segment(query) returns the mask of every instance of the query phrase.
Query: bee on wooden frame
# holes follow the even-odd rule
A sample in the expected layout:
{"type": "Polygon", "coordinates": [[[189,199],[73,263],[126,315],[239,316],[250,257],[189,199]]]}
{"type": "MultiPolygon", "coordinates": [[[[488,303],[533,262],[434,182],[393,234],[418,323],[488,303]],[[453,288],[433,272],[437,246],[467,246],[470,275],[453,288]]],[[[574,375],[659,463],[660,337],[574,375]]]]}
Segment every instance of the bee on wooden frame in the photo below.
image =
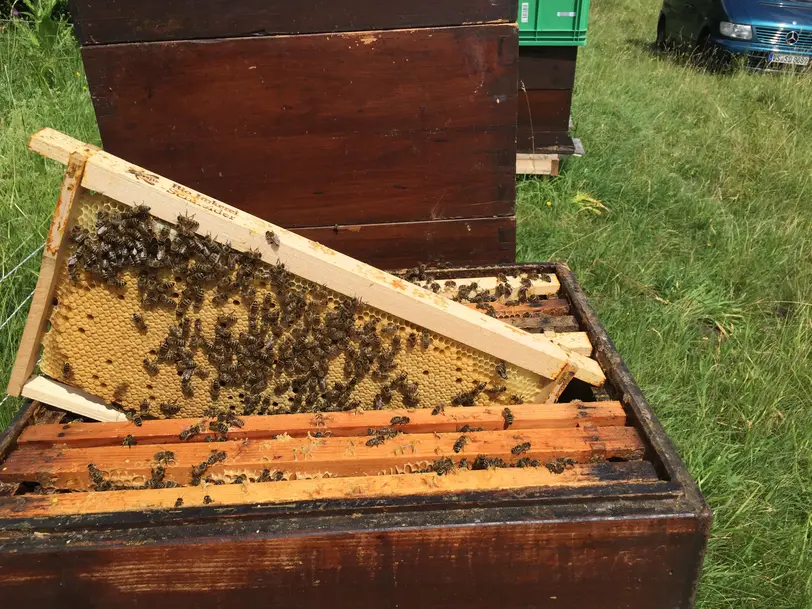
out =
{"type": "Polygon", "coordinates": [[[459,453],[470,440],[468,436],[462,435],[456,441],[453,446],[453,450],[455,453],[459,453]]]}
{"type": "Polygon", "coordinates": [[[266,231],[265,236],[266,242],[270,245],[275,248],[279,247],[281,243],[279,237],[272,231],[266,231]]]}
{"type": "Polygon", "coordinates": [[[519,455],[524,453],[530,450],[531,446],[531,442],[525,442],[516,446],[511,449],[512,454],[519,455]]]}

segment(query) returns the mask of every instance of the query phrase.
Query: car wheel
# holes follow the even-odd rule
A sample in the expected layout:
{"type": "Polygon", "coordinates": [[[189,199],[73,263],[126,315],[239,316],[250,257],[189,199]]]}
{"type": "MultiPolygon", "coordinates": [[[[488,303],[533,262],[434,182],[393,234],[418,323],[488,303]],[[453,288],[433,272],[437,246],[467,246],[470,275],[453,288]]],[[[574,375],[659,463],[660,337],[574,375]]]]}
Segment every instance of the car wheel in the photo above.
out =
{"type": "Polygon", "coordinates": [[[657,33],[655,42],[655,46],[656,50],[661,51],[667,50],[668,44],[668,40],[666,34],[666,23],[665,16],[661,14],[658,21],[657,28],[657,33]]]}
{"type": "Polygon", "coordinates": [[[713,41],[711,34],[706,30],[700,36],[697,42],[696,53],[699,60],[699,65],[710,71],[717,72],[722,72],[727,70],[731,64],[729,55],[722,49],[716,46],[713,41]]]}

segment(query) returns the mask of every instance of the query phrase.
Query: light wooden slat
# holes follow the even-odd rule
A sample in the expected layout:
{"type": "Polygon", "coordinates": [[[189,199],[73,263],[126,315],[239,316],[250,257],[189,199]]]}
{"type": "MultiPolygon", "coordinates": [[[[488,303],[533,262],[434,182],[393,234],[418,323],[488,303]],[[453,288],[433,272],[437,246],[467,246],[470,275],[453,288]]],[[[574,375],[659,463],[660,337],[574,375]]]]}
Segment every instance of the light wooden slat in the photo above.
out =
{"type": "Polygon", "coordinates": [[[575,465],[558,474],[551,473],[546,467],[517,469],[493,469],[481,471],[459,470],[441,477],[434,473],[329,479],[318,479],[152,490],[132,490],[62,494],[45,496],[31,495],[0,499],[0,519],[27,519],[68,515],[175,509],[181,499],[181,507],[198,507],[209,504],[212,508],[250,504],[259,506],[297,502],[368,498],[447,495],[467,491],[504,491],[545,487],[571,487],[657,481],[657,476],[651,463],[639,461],[624,463],[608,463],[575,465]],[[206,496],[210,502],[204,503],[206,496]]]}
{"type": "Polygon", "coordinates": [[[83,391],[43,376],[35,376],[26,382],[21,393],[24,397],[41,402],[45,404],[58,406],[64,410],[99,421],[106,422],[126,421],[126,416],[119,411],[112,408],[104,401],[83,391]]]}
{"type": "MultiPolygon", "coordinates": [[[[240,428],[232,427],[228,434],[230,440],[267,439],[284,432],[293,437],[303,437],[319,433],[328,434],[333,437],[366,436],[368,429],[390,426],[393,417],[409,417],[409,422],[396,428],[409,433],[456,432],[465,425],[482,428],[487,431],[503,430],[504,426],[503,405],[480,407],[448,407],[440,414],[432,415],[430,409],[368,411],[358,414],[349,412],[327,413],[321,415],[307,414],[258,415],[241,417],[245,427],[240,428]]],[[[53,446],[64,446],[72,448],[120,445],[128,434],[136,437],[139,445],[180,443],[179,434],[190,426],[200,423],[200,419],[165,419],[161,420],[145,420],[140,428],[130,422],[106,423],[88,423],[78,422],[67,425],[39,425],[26,427],[18,440],[20,448],[41,448],[53,446]]],[[[626,415],[619,401],[585,403],[577,402],[550,404],[525,404],[508,406],[514,419],[510,429],[552,428],[573,428],[587,425],[603,427],[626,425],[626,415]]],[[[193,436],[184,442],[202,442],[217,435],[209,431],[204,419],[204,432],[193,436]]]]}
{"type": "Polygon", "coordinates": [[[516,173],[519,175],[546,175],[557,176],[559,172],[560,155],[556,154],[544,154],[518,153],[516,161],[516,173]]]}
{"type": "Polygon", "coordinates": [[[557,332],[575,332],[580,330],[577,320],[574,316],[542,316],[518,317],[503,318],[504,322],[524,331],[531,333],[535,332],[538,333],[550,330],[557,332]]]}
{"type": "Polygon", "coordinates": [[[592,346],[586,332],[565,332],[545,331],[544,334],[552,341],[575,352],[585,356],[590,356],[592,353],[592,346]]]}
{"type": "Polygon", "coordinates": [[[79,190],[87,159],[86,153],[70,152],[64,157],[67,165],[59,197],[44,248],[40,271],[27,318],[6,391],[9,396],[20,396],[25,382],[30,378],[38,359],[42,336],[52,309],[52,303],[58,269],[66,262],[66,250],[60,247],[64,233],[70,221],[74,201],[79,190]]]}
{"type": "Polygon", "coordinates": [[[84,156],[88,156],[100,150],[98,147],[75,139],[60,132],[52,129],[47,128],[41,130],[32,136],[29,142],[29,149],[45,157],[59,162],[63,164],[67,164],[71,154],[78,154],[84,156]]]}
{"type": "MultiPolygon", "coordinates": [[[[521,303],[508,305],[503,302],[495,302],[489,303],[494,309],[497,319],[502,319],[512,317],[519,317],[527,315],[545,315],[549,316],[566,315],[570,314],[570,304],[566,299],[560,298],[539,300],[535,303],[521,303]]],[[[464,305],[474,308],[478,307],[476,303],[465,302],[464,305]]]]}
{"type": "Polygon", "coordinates": [[[539,398],[543,403],[551,405],[557,401],[572,379],[574,378],[575,370],[574,366],[567,366],[562,374],[553,382],[547,385],[539,398]]]}
{"type": "MultiPolygon", "coordinates": [[[[606,377],[596,361],[564,349],[542,336],[529,334],[379,270],[166,179],[100,150],[88,159],[82,185],[131,206],[147,204],[153,216],[174,223],[179,215],[193,215],[199,223],[198,234],[208,234],[240,251],[257,250],[267,263],[283,262],[290,272],[352,297],[361,297],[367,304],[550,379],[555,379],[569,362],[578,368],[577,378],[599,386],[606,377]],[[282,244],[275,248],[266,242],[265,233],[273,229],[282,244]]],[[[59,161],[61,154],[55,150],[74,149],[81,143],[53,130],[43,130],[32,137],[31,148],[59,161]]]]}
{"type": "Polygon", "coordinates": [[[557,458],[571,458],[583,463],[594,457],[636,459],[642,456],[645,444],[631,426],[581,429],[513,430],[467,433],[468,442],[456,453],[453,448],[462,433],[404,434],[388,440],[378,446],[366,446],[367,438],[286,438],[238,442],[233,441],[210,443],[137,445],[128,447],[21,449],[12,453],[0,468],[0,482],[35,481],[46,487],[69,489],[88,489],[91,485],[88,470],[88,463],[107,473],[112,480],[124,484],[140,485],[150,478],[156,452],[167,450],[174,451],[174,461],[166,465],[166,479],[186,485],[190,483],[192,467],[206,460],[214,450],[226,452],[226,460],[209,467],[207,474],[229,481],[242,474],[256,478],[266,469],[311,476],[343,476],[378,475],[416,471],[442,457],[467,458],[472,461],[479,454],[500,458],[509,463],[525,457],[544,461],[557,458]],[[515,446],[530,442],[529,450],[518,455],[512,452],[515,446]]]}

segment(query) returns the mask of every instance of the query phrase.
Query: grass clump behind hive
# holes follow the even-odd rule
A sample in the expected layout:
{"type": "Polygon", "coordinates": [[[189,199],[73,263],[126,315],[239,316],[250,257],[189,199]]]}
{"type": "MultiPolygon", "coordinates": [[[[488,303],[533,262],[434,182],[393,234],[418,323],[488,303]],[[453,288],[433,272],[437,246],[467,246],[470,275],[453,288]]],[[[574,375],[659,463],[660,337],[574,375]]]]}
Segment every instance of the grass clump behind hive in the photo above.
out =
{"type": "Polygon", "coordinates": [[[130,209],[99,195],[82,194],[78,202],[81,212],[70,228],[70,257],[60,276],[50,329],[46,335],[41,369],[47,374],[96,395],[138,416],[191,417],[210,415],[226,409],[248,414],[433,406],[438,403],[483,404],[490,402],[505,403],[518,394],[530,401],[540,389],[540,376],[508,364],[505,380],[499,360],[289,273],[283,266],[264,263],[255,252],[239,252],[209,236],[198,236],[193,218],[180,217],[174,227],[155,220],[144,206],[130,209]]]}

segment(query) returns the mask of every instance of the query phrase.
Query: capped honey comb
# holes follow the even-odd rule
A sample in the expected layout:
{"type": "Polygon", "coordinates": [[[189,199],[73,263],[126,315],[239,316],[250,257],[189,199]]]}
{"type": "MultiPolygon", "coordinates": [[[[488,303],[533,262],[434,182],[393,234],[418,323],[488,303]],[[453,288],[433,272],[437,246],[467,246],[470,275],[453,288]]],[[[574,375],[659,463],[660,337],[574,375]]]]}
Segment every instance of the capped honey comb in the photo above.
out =
{"type": "Polygon", "coordinates": [[[59,275],[49,329],[43,340],[42,372],[102,398],[125,411],[145,417],[200,417],[228,409],[244,414],[435,406],[439,404],[480,405],[535,399],[544,381],[540,376],[497,359],[287,272],[281,265],[271,265],[195,234],[195,219],[181,217],[172,227],[149,216],[147,208],[130,208],[101,195],[82,192],[74,204],[79,209],[69,227],[69,258],[59,275]]]}

